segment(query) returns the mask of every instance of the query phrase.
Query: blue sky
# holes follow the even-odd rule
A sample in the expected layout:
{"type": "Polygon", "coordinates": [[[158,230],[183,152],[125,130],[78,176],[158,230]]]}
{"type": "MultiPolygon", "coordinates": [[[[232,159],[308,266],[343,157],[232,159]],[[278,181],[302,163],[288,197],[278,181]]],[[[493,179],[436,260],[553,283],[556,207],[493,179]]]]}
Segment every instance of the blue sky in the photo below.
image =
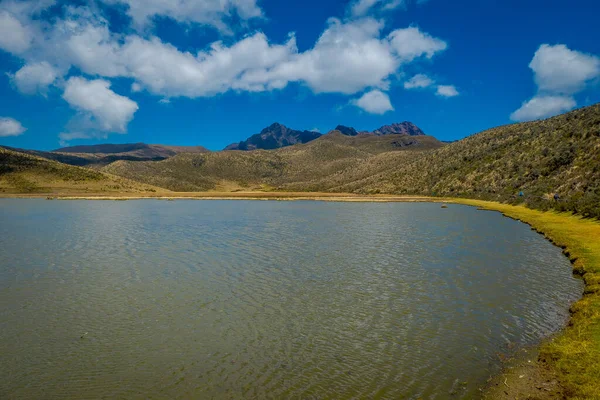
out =
{"type": "Polygon", "coordinates": [[[201,145],[217,150],[252,135],[275,121],[296,129],[316,129],[324,133],[341,124],[370,131],[391,122],[412,121],[428,133],[442,140],[455,140],[491,127],[513,122],[543,118],[600,101],[600,3],[592,0],[351,0],[288,0],[0,0],[0,145],[47,150],[77,144],[141,142],[180,145],[201,145]]]}

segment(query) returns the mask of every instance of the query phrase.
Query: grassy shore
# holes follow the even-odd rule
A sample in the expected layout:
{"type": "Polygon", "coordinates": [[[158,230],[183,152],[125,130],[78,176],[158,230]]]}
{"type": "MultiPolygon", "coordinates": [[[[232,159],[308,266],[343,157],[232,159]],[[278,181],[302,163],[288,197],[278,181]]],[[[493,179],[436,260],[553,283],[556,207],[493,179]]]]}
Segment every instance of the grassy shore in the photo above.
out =
{"type": "MultiPolygon", "coordinates": [[[[537,380],[523,380],[519,373],[505,374],[500,390],[490,391],[490,398],[556,398],[543,391],[539,380],[551,376],[559,381],[560,395],[575,399],[600,399],[600,222],[575,216],[569,213],[544,212],[519,206],[476,200],[449,198],[434,198],[419,196],[363,195],[332,193],[283,192],[196,192],[190,193],[174,192],[152,193],[93,194],[87,193],[58,196],[51,198],[64,199],[126,200],[133,199],[232,199],[289,200],[352,201],[381,202],[410,201],[457,203],[500,212],[508,217],[524,222],[562,248],[564,253],[572,261],[575,273],[583,277],[585,284],[584,297],[571,307],[571,318],[567,327],[557,335],[540,346],[537,367],[549,371],[537,380]]],[[[1,197],[45,197],[45,194],[10,194],[2,193],[1,197]]]]}
{"type": "MultiPolygon", "coordinates": [[[[600,224],[597,220],[586,219],[567,213],[543,212],[522,207],[484,201],[461,199],[454,199],[449,201],[502,212],[506,216],[528,224],[562,249],[565,255],[572,261],[575,273],[583,277],[585,284],[584,297],[571,307],[571,318],[569,324],[560,334],[543,344],[539,351],[539,358],[541,363],[552,369],[564,389],[564,396],[571,399],[600,399],[600,224]]],[[[505,387],[511,387],[509,382],[505,387]]]]}

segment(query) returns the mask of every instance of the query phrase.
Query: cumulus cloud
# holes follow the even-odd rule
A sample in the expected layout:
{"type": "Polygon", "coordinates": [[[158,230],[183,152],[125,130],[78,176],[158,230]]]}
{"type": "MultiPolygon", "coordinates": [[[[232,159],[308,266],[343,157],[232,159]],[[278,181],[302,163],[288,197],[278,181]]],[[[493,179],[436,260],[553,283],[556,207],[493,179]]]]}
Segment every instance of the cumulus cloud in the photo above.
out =
{"type": "Polygon", "coordinates": [[[451,85],[438,85],[437,88],[436,94],[439,96],[444,97],[454,97],[459,95],[459,93],[455,86],[451,85]]]}
{"type": "Polygon", "coordinates": [[[206,1],[190,0],[103,0],[109,4],[114,4],[119,3],[124,4],[128,7],[127,12],[138,26],[143,26],[149,24],[155,16],[167,17],[180,22],[189,23],[198,23],[213,26],[222,31],[229,31],[225,20],[234,15],[243,20],[247,20],[263,16],[262,10],[257,4],[256,0],[210,0],[206,1]]]}
{"type": "Polygon", "coordinates": [[[532,98],[522,104],[520,108],[511,114],[510,118],[514,121],[527,121],[550,117],[570,110],[578,106],[573,96],[587,87],[600,77],[600,58],[594,55],[588,54],[573,50],[562,44],[554,45],[543,44],[538,49],[529,65],[534,74],[534,80],[538,88],[538,93],[532,98]]]}
{"type": "Polygon", "coordinates": [[[393,106],[392,106],[388,95],[384,93],[379,90],[373,90],[366,93],[359,98],[351,101],[351,105],[352,104],[360,108],[369,113],[376,114],[384,114],[385,112],[394,110],[393,106]]]}
{"type": "Polygon", "coordinates": [[[404,83],[404,88],[407,89],[414,89],[425,88],[430,86],[434,84],[434,81],[426,75],[422,74],[417,74],[410,79],[404,83]]]}
{"type": "MultiPolygon", "coordinates": [[[[385,36],[383,21],[363,16],[342,20],[331,17],[319,38],[312,47],[302,52],[298,50],[293,33],[282,43],[272,43],[263,32],[254,32],[234,42],[217,41],[198,51],[183,51],[153,35],[147,30],[118,34],[111,31],[109,22],[94,7],[63,5],[60,18],[45,20],[34,15],[55,1],[1,0],[0,13],[15,26],[14,31],[22,30],[21,41],[10,42],[1,34],[0,45],[24,60],[24,66],[11,76],[15,88],[24,93],[45,93],[51,84],[63,86],[63,77],[74,67],[87,75],[101,78],[89,81],[82,78],[71,78],[66,83],[63,98],[80,113],[61,136],[67,139],[102,132],[123,132],[137,109],[135,102],[110,90],[109,78],[128,78],[132,80],[131,92],[143,92],[164,98],[185,97],[193,98],[212,96],[230,91],[259,92],[281,89],[292,83],[304,84],[315,93],[340,93],[350,95],[364,92],[379,93],[379,100],[388,96],[383,93],[406,65],[420,58],[430,58],[447,48],[447,44],[414,26],[394,30],[385,36]],[[85,92],[99,93],[98,97],[78,95],[85,92]],[[121,104],[115,110],[110,104],[121,104]]],[[[136,23],[145,25],[156,16],[168,17],[180,22],[206,24],[216,26],[230,17],[244,20],[263,16],[256,0],[220,0],[202,1],[180,0],[99,0],[116,5],[129,14],[136,23]]],[[[371,4],[368,9],[392,8],[401,5],[398,1],[379,0],[362,4],[371,4]]],[[[361,99],[369,100],[370,96],[364,95],[361,99]]]]}
{"type": "Polygon", "coordinates": [[[390,43],[393,50],[404,62],[410,62],[419,57],[424,56],[427,58],[432,58],[434,54],[447,49],[447,43],[442,40],[435,38],[428,34],[420,31],[417,27],[411,27],[404,29],[399,29],[392,32],[389,36],[390,43]]]}
{"type": "Polygon", "coordinates": [[[535,81],[540,91],[547,92],[565,94],[572,94],[580,91],[585,87],[586,83],[600,76],[600,58],[595,56],[572,50],[564,45],[557,45],[553,46],[545,44],[539,47],[534,56],[529,66],[533,70],[535,81]]]}
{"type": "Polygon", "coordinates": [[[13,83],[21,93],[28,94],[32,94],[39,93],[44,94],[48,91],[48,86],[54,83],[59,74],[58,70],[47,62],[43,61],[38,63],[29,63],[24,66],[13,75],[10,77],[13,83]]]}
{"type": "Polygon", "coordinates": [[[546,118],[568,111],[576,107],[576,102],[571,96],[545,96],[537,96],[523,103],[521,107],[510,115],[512,121],[528,121],[546,118]]]}
{"type": "Polygon", "coordinates": [[[12,118],[8,117],[0,117],[0,137],[14,136],[18,136],[22,134],[27,130],[23,127],[20,122],[12,118]]]}
{"type": "Polygon", "coordinates": [[[445,42],[432,37],[415,27],[394,30],[387,37],[382,37],[383,22],[370,18],[365,18],[344,22],[334,18],[330,19],[327,27],[312,48],[300,54],[293,34],[284,44],[271,44],[265,34],[259,32],[243,38],[230,46],[215,41],[207,50],[196,53],[184,52],[156,37],[144,38],[133,34],[120,39],[109,32],[107,21],[95,16],[85,17],[71,10],[71,18],[58,22],[50,34],[46,47],[53,50],[46,56],[65,69],[70,63],[88,74],[109,77],[129,77],[134,79],[133,92],[145,89],[154,94],[167,97],[196,97],[211,96],[231,90],[257,92],[285,88],[291,81],[306,84],[316,93],[327,92],[354,94],[370,87],[388,88],[390,76],[396,73],[401,65],[422,56],[429,58],[446,47],[445,42]]]}
{"type": "Polygon", "coordinates": [[[101,79],[93,80],[89,80],[79,77],[72,77],[67,81],[63,97],[72,107],[80,111],[81,121],[87,121],[93,126],[87,126],[86,128],[94,127],[101,131],[108,132],[125,133],[127,125],[132,119],[134,114],[138,109],[137,103],[126,97],[117,94],[110,89],[110,82],[101,79]]]}
{"type": "Polygon", "coordinates": [[[0,10],[0,48],[6,51],[16,54],[20,54],[29,49],[33,40],[33,32],[25,26],[13,15],[7,11],[0,10]]]}

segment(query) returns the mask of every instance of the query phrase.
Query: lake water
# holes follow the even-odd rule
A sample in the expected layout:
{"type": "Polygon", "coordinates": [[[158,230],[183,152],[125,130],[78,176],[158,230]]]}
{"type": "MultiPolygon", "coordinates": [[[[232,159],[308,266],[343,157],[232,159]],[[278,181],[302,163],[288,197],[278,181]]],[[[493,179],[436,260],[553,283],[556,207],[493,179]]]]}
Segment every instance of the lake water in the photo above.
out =
{"type": "Polygon", "coordinates": [[[582,292],[582,282],[572,276],[571,265],[559,250],[527,226],[494,213],[454,204],[443,210],[438,203],[355,203],[248,201],[59,201],[0,199],[0,399],[165,398],[231,399],[244,398],[345,398],[475,398],[489,375],[499,371],[498,355],[511,347],[535,344],[566,324],[569,306],[582,292]]]}

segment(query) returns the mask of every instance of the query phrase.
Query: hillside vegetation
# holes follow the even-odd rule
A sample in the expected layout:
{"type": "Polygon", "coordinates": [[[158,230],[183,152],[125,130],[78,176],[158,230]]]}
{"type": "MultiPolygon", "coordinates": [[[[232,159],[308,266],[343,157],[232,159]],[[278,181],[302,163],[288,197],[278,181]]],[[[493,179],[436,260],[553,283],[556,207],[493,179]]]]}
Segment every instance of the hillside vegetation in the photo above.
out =
{"type": "Polygon", "coordinates": [[[6,149],[0,147],[0,193],[36,193],[53,194],[98,192],[154,192],[156,188],[123,178],[85,168],[69,165],[35,156],[6,149]]]}
{"type": "MultiPolygon", "coordinates": [[[[265,190],[404,194],[474,198],[526,205],[533,208],[573,211],[588,217],[600,217],[600,103],[545,120],[497,127],[446,145],[429,136],[400,134],[348,136],[336,131],[329,133],[307,143],[269,150],[180,153],[161,161],[130,161],[122,159],[102,167],[100,171],[175,191],[220,191],[265,190]]],[[[81,157],[83,153],[50,153],[64,157],[81,157]]]]}
{"type": "Polygon", "coordinates": [[[364,180],[348,182],[338,190],[364,193],[377,192],[478,198],[513,203],[524,203],[533,208],[544,209],[570,210],[586,216],[600,217],[600,104],[541,121],[523,123],[494,128],[453,143],[404,163],[394,165],[384,174],[371,176],[364,180]],[[552,198],[555,193],[561,198],[557,201],[552,198]]]}
{"type": "Polygon", "coordinates": [[[228,151],[199,154],[180,154],[160,162],[140,162],[118,161],[104,168],[103,171],[177,191],[232,190],[267,188],[283,188],[294,183],[302,190],[315,186],[310,182],[326,180],[343,171],[351,169],[366,162],[376,154],[418,152],[443,146],[436,138],[426,136],[412,137],[404,135],[348,137],[337,132],[332,132],[308,143],[291,146],[275,150],[228,151]]]}

